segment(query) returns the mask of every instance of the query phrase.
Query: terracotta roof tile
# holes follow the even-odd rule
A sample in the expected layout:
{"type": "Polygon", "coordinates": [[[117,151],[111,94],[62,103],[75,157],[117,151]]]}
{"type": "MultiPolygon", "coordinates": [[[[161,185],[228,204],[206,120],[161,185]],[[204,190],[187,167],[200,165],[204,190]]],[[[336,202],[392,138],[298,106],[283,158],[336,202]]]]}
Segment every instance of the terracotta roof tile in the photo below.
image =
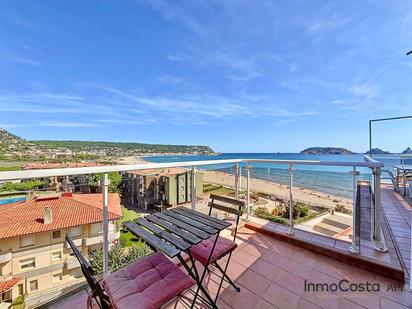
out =
{"type": "MultiPolygon", "coordinates": [[[[102,194],[73,194],[72,197],[67,196],[33,199],[25,202],[21,202],[5,205],[0,207],[0,216],[2,223],[0,226],[0,239],[19,236],[71,227],[100,222],[103,220],[102,206],[102,194]],[[48,224],[43,224],[44,208],[49,207],[52,212],[52,223],[48,224]]],[[[121,219],[121,212],[120,199],[118,193],[109,193],[109,220],[121,219]]]]}

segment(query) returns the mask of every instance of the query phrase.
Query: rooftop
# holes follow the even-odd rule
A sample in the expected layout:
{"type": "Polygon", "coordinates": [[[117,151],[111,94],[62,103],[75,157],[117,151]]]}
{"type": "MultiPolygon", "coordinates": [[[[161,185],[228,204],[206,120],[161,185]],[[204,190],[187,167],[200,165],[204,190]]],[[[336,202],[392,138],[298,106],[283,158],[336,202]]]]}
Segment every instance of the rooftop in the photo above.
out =
{"type": "MultiPolygon", "coordinates": [[[[41,196],[25,202],[19,202],[2,206],[0,209],[0,216],[2,220],[0,227],[0,235],[1,239],[66,228],[103,221],[102,202],[102,194],[64,194],[57,196],[41,196]],[[46,207],[50,208],[53,215],[52,223],[46,224],[43,221],[44,212],[46,207]]],[[[109,193],[109,220],[119,219],[121,216],[120,199],[118,193],[109,193]]]]}

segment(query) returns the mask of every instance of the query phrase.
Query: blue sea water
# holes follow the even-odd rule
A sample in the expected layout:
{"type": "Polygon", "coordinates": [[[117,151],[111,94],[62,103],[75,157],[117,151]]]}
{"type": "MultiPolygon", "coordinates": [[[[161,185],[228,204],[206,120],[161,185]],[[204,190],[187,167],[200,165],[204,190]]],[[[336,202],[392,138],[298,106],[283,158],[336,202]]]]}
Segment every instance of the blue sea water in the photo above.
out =
{"type": "MultiPolygon", "coordinates": [[[[308,165],[295,165],[296,170],[294,176],[294,186],[301,187],[315,190],[330,194],[352,197],[352,189],[353,179],[350,173],[352,167],[308,165]]],[[[210,155],[188,156],[166,156],[144,157],[146,161],[159,163],[168,162],[194,161],[209,160],[244,159],[262,159],[285,160],[309,160],[322,161],[345,162],[364,162],[363,155],[359,154],[353,155],[309,155],[293,153],[281,153],[277,154],[259,153],[224,153],[216,156],[210,155]]],[[[284,184],[288,184],[289,180],[288,173],[288,165],[281,164],[259,163],[253,163],[252,168],[251,176],[255,178],[262,179],[284,184]]],[[[201,169],[210,170],[217,170],[229,173],[233,173],[233,166],[229,164],[214,165],[202,166],[201,169]]],[[[394,156],[392,157],[374,157],[378,160],[385,164],[385,169],[392,169],[392,165],[399,164],[399,157],[394,156]]],[[[371,171],[367,168],[357,168],[360,173],[358,180],[362,179],[371,180],[371,171]]],[[[246,169],[242,167],[242,175],[246,175],[246,169]]]]}

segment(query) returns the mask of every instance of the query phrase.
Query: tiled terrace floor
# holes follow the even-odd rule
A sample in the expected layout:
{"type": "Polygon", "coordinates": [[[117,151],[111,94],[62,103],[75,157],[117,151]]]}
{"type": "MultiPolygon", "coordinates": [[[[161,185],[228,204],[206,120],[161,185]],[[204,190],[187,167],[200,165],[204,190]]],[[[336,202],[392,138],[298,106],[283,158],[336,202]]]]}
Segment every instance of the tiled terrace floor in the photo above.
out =
{"type": "MultiPolygon", "coordinates": [[[[343,308],[412,308],[412,294],[406,285],[400,286],[398,282],[383,277],[378,274],[363,270],[286,243],[244,228],[239,231],[238,238],[239,247],[234,253],[228,271],[229,275],[241,286],[241,292],[237,292],[225,284],[218,301],[219,308],[343,308]],[[341,280],[347,280],[353,283],[377,283],[381,286],[379,291],[371,292],[304,292],[305,281],[315,283],[337,283],[341,280]]],[[[55,304],[53,308],[71,309],[76,308],[86,308],[86,294],[82,292],[55,304]]],[[[207,280],[209,289],[212,295],[215,293],[217,286],[215,274],[210,274],[207,280]]],[[[166,308],[188,308],[182,299],[169,304],[166,308]]]]}
{"type": "Polygon", "coordinates": [[[406,270],[406,277],[410,278],[411,249],[411,226],[412,206],[412,202],[405,196],[400,195],[399,193],[394,191],[392,186],[388,185],[382,185],[382,206],[385,219],[390,229],[390,232],[403,268],[406,270]]]}

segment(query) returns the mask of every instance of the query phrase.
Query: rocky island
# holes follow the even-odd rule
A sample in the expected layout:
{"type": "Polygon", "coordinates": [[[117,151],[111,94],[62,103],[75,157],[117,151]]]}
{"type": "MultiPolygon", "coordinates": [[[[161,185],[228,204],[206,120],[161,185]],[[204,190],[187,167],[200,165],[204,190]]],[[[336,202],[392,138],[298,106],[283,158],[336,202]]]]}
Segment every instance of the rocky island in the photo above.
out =
{"type": "Polygon", "coordinates": [[[412,154],[412,150],[411,147],[409,147],[405,149],[402,153],[403,154],[412,154]]]}
{"type": "Polygon", "coordinates": [[[383,155],[390,154],[390,152],[383,150],[379,148],[372,148],[372,149],[366,152],[365,154],[370,155],[383,155]]]}
{"type": "Polygon", "coordinates": [[[310,147],[300,152],[300,154],[322,155],[350,155],[355,153],[345,148],[331,147],[310,147]]]}

